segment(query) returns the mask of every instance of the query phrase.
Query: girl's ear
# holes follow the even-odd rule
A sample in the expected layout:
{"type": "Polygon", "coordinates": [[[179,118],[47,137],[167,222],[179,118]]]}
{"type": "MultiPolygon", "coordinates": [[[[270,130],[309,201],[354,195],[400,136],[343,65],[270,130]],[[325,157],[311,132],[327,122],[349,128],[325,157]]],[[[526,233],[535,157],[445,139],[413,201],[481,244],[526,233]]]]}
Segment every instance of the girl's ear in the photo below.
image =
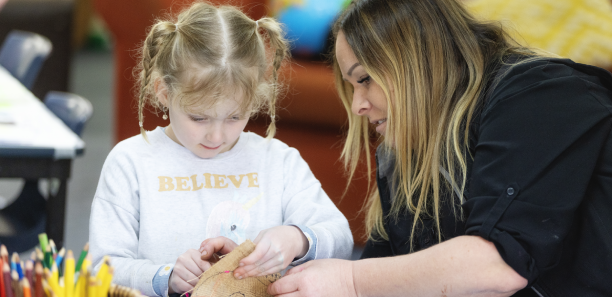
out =
{"type": "Polygon", "coordinates": [[[154,89],[156,96],[158,100],[163,106],[168,107],[168,89],[166,85],[161,78],[157,78],[155,81],[154,85],[154,89]]]}

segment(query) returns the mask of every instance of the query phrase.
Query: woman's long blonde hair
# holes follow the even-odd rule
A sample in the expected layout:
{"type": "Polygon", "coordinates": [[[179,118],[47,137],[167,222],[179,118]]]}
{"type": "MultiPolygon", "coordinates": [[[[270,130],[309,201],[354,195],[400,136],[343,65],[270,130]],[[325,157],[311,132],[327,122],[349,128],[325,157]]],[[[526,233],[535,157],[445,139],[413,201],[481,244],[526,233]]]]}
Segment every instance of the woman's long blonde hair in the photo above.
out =
{"type": "MultiPolygon", "coordinates": [[[[515,45],[498,23],[476,21],[457,0],[354,0],[333,25],[335,37],[341,30],[360,63],[375,82],[380,85],[387,99],[387,130],[382,143],[384,152],[395,157],[394,180],[388,182],[397,185],[389,216],[396,219],[402,211],[414,212],[411,244],[418,221],[425,217],[434,218],[439,242],[443,240],[440,230],[440,210],[442,193],[453,189],[454,184],[462,194],[466,184],[466,159],[471,157],[467,152],[469,124],[475,112],[478,100],[485,88],[494,68],[510,53],[532,55],[528,51],[515,45]],[[447,182],[440,173],[441,167],[449,172],[451,182],[447,182]]],[[[367,118],[351,113],[352,85],[343,79],[335,56],[333,63],[337,89],[349,117],[348,136],[341,157],[351,178],[354,176],[360,157],[364,152],[369,171],[371,167],[370,153],[371,135],[367,118]]],[[[389,240],[383,225],[383,213],[377,188],[373,186],[367,203],[366,228],[369,236],[389,240]]],[[[455,210],[456,219],[461,219],[461,212],[455,210]]]]}
{"type": "Polygon", "coordinates": [[[147,139],[143,124],[144,119],[143,110],[148,103],[158,111],[164,108],[156,96],[154,84],[160,77],[168,89],[169,97],[182,108],[195,111],[214,106],[218,100],[239,96],[244,98],[240,107],[242,112],[254,114],[262,109],[271,119],[267,132],[268,138],[274,137],[276,129],[275,123],[276,103],[279,93],[278,71],[282,63],[289,55],[288,46],[280,23],[271,18],[264,18],[254,21],[234,6],[216,6],[199,0],[185,9],[176,17],[172,16],[157,20],[150,30],[141,48],[140,61],[134,72],[139,82],[138,96],[139,120],[142,135],[147,139]]]}

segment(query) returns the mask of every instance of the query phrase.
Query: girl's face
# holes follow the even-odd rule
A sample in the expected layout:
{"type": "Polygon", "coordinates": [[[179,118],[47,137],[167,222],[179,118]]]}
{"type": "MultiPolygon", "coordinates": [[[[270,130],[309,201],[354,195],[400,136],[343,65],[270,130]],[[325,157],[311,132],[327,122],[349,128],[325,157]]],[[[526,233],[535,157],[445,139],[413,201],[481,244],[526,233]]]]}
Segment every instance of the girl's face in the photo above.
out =
{"type": "Polygon", "coordinates": [[[352,111],[355,115],[368,117],[370,123],[376,126],[376,131],[384,136],[386,130],[387,112],[387,100],[381,87],[374,81],[360,64],[357,59],[353,51],[350,47],[342,31],[337,34],[336,45],[336,57],[344,80],[348,82],[353,86],[352,111]]]}
{"type": "Polygon", "coordinates": [[[167,95],[158,93],[158,97],[163,105],[169,107],[169,114],[170,125],[165,129],[166,133],[172,140],[190,150],[192,153],[201,158],[212,158],[221,153],[229,151],[237,142],[248,121],[250,114],[242,114],[239,110],[239,101],[242,98],[223,100],[216,104],[215,108],[202,113],[190,113],[177,106],[168,105],[167,95]]]}

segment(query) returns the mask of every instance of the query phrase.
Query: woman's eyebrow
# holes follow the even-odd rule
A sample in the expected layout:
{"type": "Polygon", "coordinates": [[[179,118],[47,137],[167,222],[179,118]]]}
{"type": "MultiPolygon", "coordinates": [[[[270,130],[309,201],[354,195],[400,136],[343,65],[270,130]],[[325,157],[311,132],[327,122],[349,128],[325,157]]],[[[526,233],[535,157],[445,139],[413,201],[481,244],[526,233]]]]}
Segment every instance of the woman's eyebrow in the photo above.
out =
{"type": "Polygon", "coordinates": [[[361,64],[358,62],[356,63],[350,67],[348,71],[347,72],[348,76],[351,76],[352,75],[352,71],[358,66],[361,64]]]}

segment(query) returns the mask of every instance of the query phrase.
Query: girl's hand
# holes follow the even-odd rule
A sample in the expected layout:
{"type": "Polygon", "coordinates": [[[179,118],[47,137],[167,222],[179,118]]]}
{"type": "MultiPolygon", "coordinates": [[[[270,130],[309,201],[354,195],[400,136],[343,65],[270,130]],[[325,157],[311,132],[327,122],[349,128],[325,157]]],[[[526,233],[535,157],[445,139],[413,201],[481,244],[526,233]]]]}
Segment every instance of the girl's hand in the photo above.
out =
{"type": "Polygon", "coordinates": [[[214,263],[218,261],[218,255],[223,255],[227,254],[235,249],[238,245],[233,241],[226,237],[221,236],[214,238],[210,238],[203,241],[200,246],[199,251],[201,254],[201,259],[214,263]]]}
{"type": "Polygon", "coordinates": [[[328,296],[357,297],[355,286],[353,280],[353,265],[351,261],[334,259],[323,259],[321,260],[314,260],[293,268],[287,272],[285,276],[268,286],[268,293],[277,297],[288,296],[319,296],[323,297],[328,296]]]}
{"type": "Polygon", "coordinates": [[[294,259],[303,257],[308,252],[308,241],[300,229],[294,226],[277,226],[261,231],[255,240],[256,248],[251,254],[240,261],[240,267],[234,271],[234,277],[240,279],[246,277],[261,276],[279,272],[288,266],[294,259]]]}
{"type": "Polygon", "coordinates": [[[168,293],[182,293],[191,290],[197,284],[199,276],[205,271],[211,267],[211,264],[207,261],[201,259],[200,252],[194,249],[190,249],[178,257],[171,275],[168,281],[168,293]]]}

